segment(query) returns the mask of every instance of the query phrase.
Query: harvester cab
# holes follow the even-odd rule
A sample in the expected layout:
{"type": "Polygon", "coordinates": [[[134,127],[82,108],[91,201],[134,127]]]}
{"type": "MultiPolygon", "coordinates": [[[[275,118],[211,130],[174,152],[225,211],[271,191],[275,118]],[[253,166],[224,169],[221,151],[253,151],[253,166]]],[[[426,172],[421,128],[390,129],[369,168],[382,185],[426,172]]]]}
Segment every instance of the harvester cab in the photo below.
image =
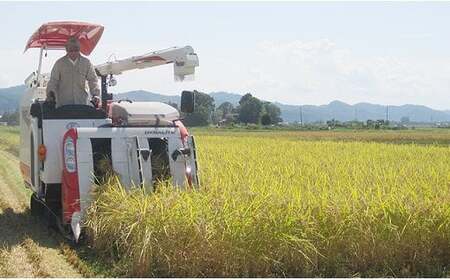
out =
{"type": "MultiPolygon", "coordinates": [[[[114,101],[107,88],[117,83],[113,77],[129,70],[140,69],[173,63],[175,79],[182,80],[188,75],[193,75],[198,64],[197,56],[191,46],[171,48],[121,60],[117,60],[94,66],[101,83],[102,108],[85,105],[67,105],[56,108],[50,103],[45,101],[47,84],[50,75],[41,73],[43,52],[52,49],[63,49],[68,37],[75,36],[80,40],[81,52],[85,55],[89,55],[100,39],[104,28],[100,25],[78,22],[51,22],[43,25],[31,36],[25,48],[40,48],[40,54],[38,70],[30,75],[25,82],[27,89],[21,101],[20,112],[21,141],[20,146],[20,168],[26,184],[33,192],[31,199],[31,214],[45,214],[56,222],[57,226],[69,237],[78,240],[85,212],[91,201],[93,188],[109,174],[116,174],[125,188],[140,187],[150,191],[154,190],[157,182],[169,180],[175,186],[181,188],[195,188],[199,185],[195,143],[194,137],[190,135],[180,119],[179,111],[172,106],[159,102],[137,102],[129,100],[114,101]]],[[[195,92],[183,91],[180,104],[183,112],[190,113],[194,110],[195,92]]]]}

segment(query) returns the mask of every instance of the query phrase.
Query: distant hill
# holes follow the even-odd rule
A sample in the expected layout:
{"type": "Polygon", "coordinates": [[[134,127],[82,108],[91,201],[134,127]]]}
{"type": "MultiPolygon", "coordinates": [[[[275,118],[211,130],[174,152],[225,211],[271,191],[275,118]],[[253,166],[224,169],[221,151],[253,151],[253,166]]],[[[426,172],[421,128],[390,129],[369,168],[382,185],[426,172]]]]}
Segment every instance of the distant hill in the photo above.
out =
{"type": "MultiPolygon", "coordinates": [[[[359,103],[351,105],[335,100],[326,105],[315,106],[315,105],[301,105],[303,122],[307,123],[335,119],[341,121],[376,119],[385,119],[387,110],[389,115],[389,120],[399,121],[403,117],[407,117],[413,122],[425,122],[450,121],[450,110],[442,111],[436,110],[420,105],[414,105],[390,106],[365,103],[359,103]]],[[[180,103],[180,96],[174,95],[165,95],[142,90],[128,92],[115,94],[113,99],[128,99],[138,101],[150,101],[180,103]]],[[[0,89],[0,113],[15,111],[18,107],[19,101],[25,90],[25,86],[18,86],[14,87],[0,89]]],[[[289,122],[295,122],[300,120],[300,105],[289,105],[276,102],[274,103],[280,107],[283,120],[289,122]]],[[[211,92],[210,94],[214,99],[217,107],[224,102],[230,102],[236,107],[242,95],[234,93],[222,92],[211,92]]]]}
{"type": "Polygon", "coordinates": [[[25,91],[26,86],[24,85],[20,85],[22,86],[17,86],[13,87],[5,88],[0,89],[0,114],[2,114],[6,112],[12,112],[16,111],[19,105],[21,97],[25,91]]]}
{"type": "Polygon", "coordinates": [[[137,90],[139,91],[131,91],[123,93],[113,94],[114,100],[127,99],[129,99],[135,101],[161,102],[170,102],[179,104],[180,100],[180,96],[176,96],[164,95],[156,93],[146,91],[142,90],[137,90]]]}
{"type": "Polygon", "coordinates": [[[213,97],[215,101],[216,107],[225,102],[229,102],[236,106],[238,105],[240,100],[242,97],[242,95],[232,93],[222,92],[212,92],[208,94],[213,97]]]}
{"type": "MultiPolygon", "coordinates": [[[[381,119],[386,119],[386,113],[390,121],[400,121],[402,117],[408,117],[411,122],[425,122],[450,121],[450,113],[447,111],[434,110],[425,106],[417,105],[388,106],[366,103],[358,103],[354,105],[350,105],[339,101],[334,101],[326,105],[317,106],[309,105],[302,105],[303,122],[309,122],[324,121],[334,119],[341,121],[362,120],[364,121],[370,119],[374,120],[381,119]]],[[[290,122],[299,121],[300,117],[300,105],[287,105],[275,103],[281,110],[283,119],[290,122]]]]}

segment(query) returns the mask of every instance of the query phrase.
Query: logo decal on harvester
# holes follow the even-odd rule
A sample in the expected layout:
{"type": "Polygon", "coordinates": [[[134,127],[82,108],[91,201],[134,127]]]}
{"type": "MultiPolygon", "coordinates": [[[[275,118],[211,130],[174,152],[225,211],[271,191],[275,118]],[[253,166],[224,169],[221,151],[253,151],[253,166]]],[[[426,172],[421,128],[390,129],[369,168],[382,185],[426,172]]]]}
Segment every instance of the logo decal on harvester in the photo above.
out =
{"type": "Polygon", "coordinates": [[[71,122],[66,125],[66,129],[68,129],[80,127],[80,125],[76,122],[71,122]]]}
{"type": "Polygon", "coordinates": [[[146,135],[155,134],[175,134],[175,129],[171,128],[172,129],[162,129],[148,130],[144,131],[145,136],[146,135]]]}

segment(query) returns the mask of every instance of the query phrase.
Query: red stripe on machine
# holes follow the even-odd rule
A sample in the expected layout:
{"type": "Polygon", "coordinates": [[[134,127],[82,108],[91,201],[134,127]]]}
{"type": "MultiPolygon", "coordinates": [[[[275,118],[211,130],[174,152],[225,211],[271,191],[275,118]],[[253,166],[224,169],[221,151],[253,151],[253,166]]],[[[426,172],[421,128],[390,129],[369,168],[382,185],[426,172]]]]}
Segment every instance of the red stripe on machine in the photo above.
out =
{"type": "Polygon", "coordinates": [[[62,186],[62,197],[63,219],[64,223],[70,223],[74,212],[80,212],[80,196],[79,189],[78,170],[76,153],[77,145],[77,132],[76,128],[70,128],[65,134],[63,140],[63,163],[62,186]],[[65,147],[66,141],[69,137],[72,138],[74,146],[75,147],[74,152],[75,164],[76,168],[74,172],[67,171],[66,160],[65,147]]]}

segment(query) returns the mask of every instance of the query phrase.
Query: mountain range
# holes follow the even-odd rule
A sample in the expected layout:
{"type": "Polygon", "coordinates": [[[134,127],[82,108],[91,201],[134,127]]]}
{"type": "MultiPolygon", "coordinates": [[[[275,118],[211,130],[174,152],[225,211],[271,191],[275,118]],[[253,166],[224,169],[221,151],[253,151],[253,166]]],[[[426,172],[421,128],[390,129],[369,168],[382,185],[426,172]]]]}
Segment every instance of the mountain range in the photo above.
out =
{"type": "MultiPolygon", "coordinates": [[[[386,115],[390,121],[399,121],[403,118],[408,118],[412,122],[437,122],[439,121],[450,122],[450,110],[441,111],[432,109],[425,106],[408,104],[400,106],[371,104],[369,103],[359,103],[352,105],[337,100],[325,105],[290,105],[274,102],[280,109],[283,120],[287,122],[297,122],[301,120],[306,123],[335,119],[341,121],[361,120],[364,121],[368,119],[376,120],[379,119],[386,119],[386,115]]],[[[180,100],[180,96],[174,95],[165,95],[142,90],[128,92],[115,94],[113,99],[128,99],[136,101],[147,101],[170,102],[179,104],[180,100]]],[[[18,86],[14,87],[0,89],[0,114],[15,111],[18,107],[19,101],[25,90],[25,86],[18,86]]],[[[220,92],[212,92],[208,94],[214,98],[217,107],[224,102],[230,102],[236,107],[242,95],[236,93],[220,92]]]]}

